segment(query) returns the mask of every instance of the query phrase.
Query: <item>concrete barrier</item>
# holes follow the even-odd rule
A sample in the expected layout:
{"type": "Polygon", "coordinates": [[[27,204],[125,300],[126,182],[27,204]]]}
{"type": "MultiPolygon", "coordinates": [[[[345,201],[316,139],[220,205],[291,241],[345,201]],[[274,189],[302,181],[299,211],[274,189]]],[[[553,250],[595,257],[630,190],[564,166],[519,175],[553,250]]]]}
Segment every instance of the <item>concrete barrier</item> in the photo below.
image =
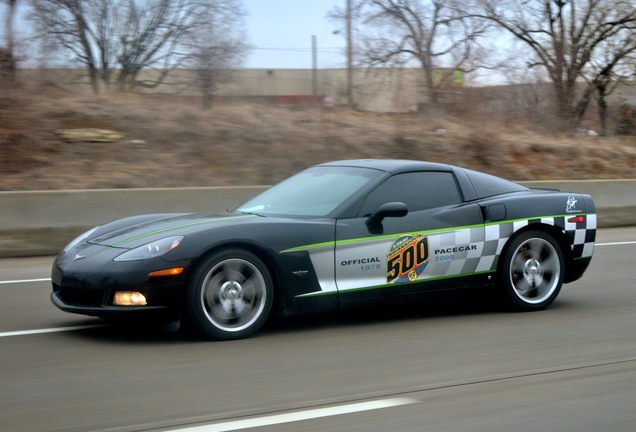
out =
{"type": "Polygon", "coordinates": [[[519,182],[529,188],[555,188],[563,191],[589,194],[593,197],[597,210],[599,227],[605,228],[609,227],[632,226],[636,225],[636,179],[630,179],[626,180],[595,180],[573,181],[537,181],[519,182]]]}
{"type": "Polygon", "coordinates": [[[0,192],[0,257],[30,256],[56,254],[73,238],[90,228],[118,218],[145,213],[189,212],[196,213],[221,213],[228,209],[234,208],[266,188],[265,186],[251,187],[144,189],[121,189],[17,192],[0,192]]]}
{"type": "MultiPolygon", "coordinates": [[[[265,185],[253,187],[142,189],[51,191],[13,192],[0,192],[0,257],[30,256],[56,254],[73,238],[91,227],[119,218],[136,214],[173,212],[220,213],[235,207],[265,189],[265,185]]],[[[556,188],[566,191],[592,194],[597,206],[600,227],[610,227],[636,225],[636,180],[605,180],[599,181],[557,181],[521,182],[528,187],[556,188]]]]}

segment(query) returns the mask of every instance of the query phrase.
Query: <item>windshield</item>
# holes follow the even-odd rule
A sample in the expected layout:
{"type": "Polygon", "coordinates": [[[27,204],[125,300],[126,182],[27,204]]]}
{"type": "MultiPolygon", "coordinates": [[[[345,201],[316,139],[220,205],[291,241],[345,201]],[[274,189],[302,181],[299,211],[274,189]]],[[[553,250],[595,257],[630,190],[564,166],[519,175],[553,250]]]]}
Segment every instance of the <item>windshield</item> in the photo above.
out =
{"type": "Polygon", "coordinates": [[[293,176],[262,193],[236,209],[237,212],[247,213],[296,216],[324,217],[330,214],[357,192],[377,178],[383,175],[383,171],[361,168],[325,166],[310,168],[293,176]]]}

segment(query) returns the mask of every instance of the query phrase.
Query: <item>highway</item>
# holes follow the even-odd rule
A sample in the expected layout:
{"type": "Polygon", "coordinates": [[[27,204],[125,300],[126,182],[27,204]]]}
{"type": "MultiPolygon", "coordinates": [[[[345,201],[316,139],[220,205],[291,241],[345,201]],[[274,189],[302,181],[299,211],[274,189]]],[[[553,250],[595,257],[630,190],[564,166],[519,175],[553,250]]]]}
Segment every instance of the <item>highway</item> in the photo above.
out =
{"type": "Polygon", "coordinates": [[[510,313],[490,304],[486,295],[453,295],[410,308],[311,316],[275,321],[251,339],[229,342],[207,342],[188,337],[172,326],[137,328],[104,325],[100,320],[61,312],[49,302],[51,257],[0,259],[0,431],[169,431],[206,432],[232,430],[268,432],[293,431],[503,431],[636,431],[636,228],[600,229],[593,262],[582,280],[566,285],[550,309],[534,313],[510,313]]]}

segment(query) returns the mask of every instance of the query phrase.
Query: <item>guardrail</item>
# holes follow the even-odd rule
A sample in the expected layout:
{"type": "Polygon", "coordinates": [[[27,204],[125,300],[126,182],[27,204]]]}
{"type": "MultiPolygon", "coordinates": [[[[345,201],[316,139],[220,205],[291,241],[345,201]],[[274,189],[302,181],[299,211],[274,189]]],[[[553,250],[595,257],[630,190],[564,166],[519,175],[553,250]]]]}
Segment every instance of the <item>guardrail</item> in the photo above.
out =
{"type": "MultiPolygon", "coordinates": [[[[126,216],[145,213],[185,212],[202,213],[218,213],[235,207],[266,188],[266,186],[251,187],[143,189],[0,192],[0,257],[13,257],[57,254],[70,240],[91,227],[126,216]]],[[[529,187],[556,188],[566,191],[592,194],[597,206],[600,227],[612,227],[636,225],[636,180],[601,180],[597,181],[557,181],[519,182],[529,187]]]]}

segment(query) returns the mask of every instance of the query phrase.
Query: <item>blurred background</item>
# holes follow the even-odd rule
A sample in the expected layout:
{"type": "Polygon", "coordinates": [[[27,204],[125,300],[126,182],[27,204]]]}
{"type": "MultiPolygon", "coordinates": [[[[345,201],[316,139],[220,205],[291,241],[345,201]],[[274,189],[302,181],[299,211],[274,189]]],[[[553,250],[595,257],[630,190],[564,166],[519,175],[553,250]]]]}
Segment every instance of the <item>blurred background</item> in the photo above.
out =
{"type": "MultiPolygon", "coordinates": [[[[409,397],[406,405],[282,424],[249,423],[259,430],[418,431],[628,431],[636,422],[636,349],[634,334],[634,228],[600,228],[594,260],[585,277],[563,290],[554,306],[539,314],[508,314],[480,291],[465,296],[448,294],[408,307],[275,320],[255,338],[228,343],[193,340],[171,328],[106,326],[101,321],[63,314],[49,303],[51,258],[45,246],[57,242],[55,252],[76,235],[118,212],[183,211],[187,204],[211,208],[212,186],[224,190],[218,206],[319,162],[350,158],[409,158],[456,164],[518,180],[636,179],[636,3],[631,0],[0,0],[0,254],[29,257],[0,259],[0,422],[3,431],[176,430],[212,422],[228,429],[242,422],[353,405],[370,400],[409,397]]],[[[633,180],[573,182],[593,186],[602,225],[609,222],[601,212],[611,206],[625,220],[635,215],[633,180]]]]}
{"type": "Polygon", "coordinates": [[[578,8],[576,2],[530,1],[326,0],[91,0],[1,0],[0,5],[0,172],[0,190],[28,190],[248,185],[272,184],[303,168],[328,160],[354,158],[410,158],[457,164],[517,180],[633,178],[636,166],[636,86],[636,6],[633,2],[606,0],[578,8]]]}

